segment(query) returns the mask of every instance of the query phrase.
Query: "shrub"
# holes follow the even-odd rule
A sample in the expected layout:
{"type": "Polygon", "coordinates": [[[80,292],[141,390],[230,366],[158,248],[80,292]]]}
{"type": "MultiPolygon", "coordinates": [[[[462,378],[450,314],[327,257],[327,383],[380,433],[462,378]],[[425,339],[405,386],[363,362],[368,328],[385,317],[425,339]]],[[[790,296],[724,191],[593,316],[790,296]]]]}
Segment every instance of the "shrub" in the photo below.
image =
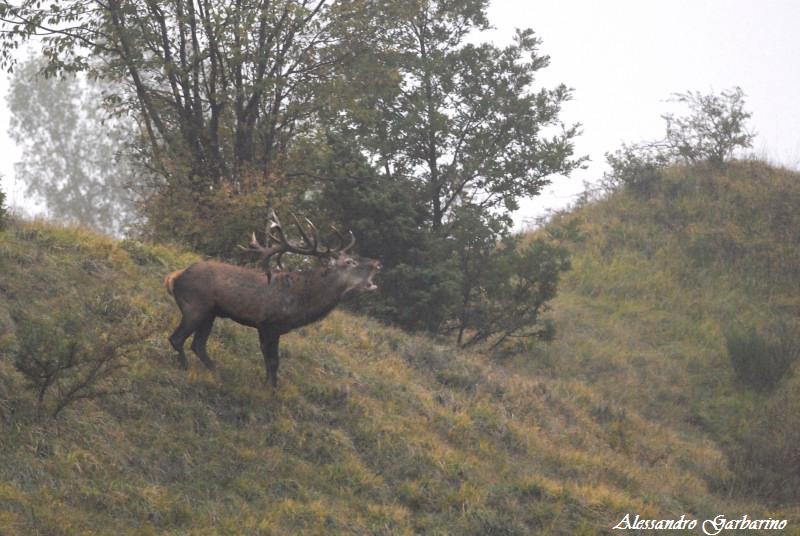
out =
{"type": "Polygon", "coordinates": [[[642,195],[650,195],[662,178],[663,170],[670,165],[682,162],[689,164],[709,163],[714,166],[720,166],[729,160],[737,149],[750,147],[754,136],[747,128],[746,122],[752,114],[744,110],[744,92],[739,87],[717,94],[705,94],[689,91],[672,95],[674,101],[686,105],[689,109],[685,115],[667,114],[662,116],[666,123],[665,139],[634,145],[624,145],[614,153],[606,153],[606,159],[611,170],[604,174],[601,185],[609,191],[624,187],[642,195]]]}
{"type": "Polygon", "coordinates": [[[611,170],[605,173],[602,180],[602,184],[605,189],[612,191],[623,187],[641,195],[647,195],[652,194],[656,186],[661,180],[663,171],[671,162],[671,156],[656,144],[624,145],[614,153],[606,153],[606,159],[611,170]]]}
{"type": "Polygon", "coordinates": [[[17,348],[14,358],[15,368],[27,379],[28,387],[36,393],[38,416],[48,414],[55,419],[63,409],[80,400],[100,398],[113,390],[115,373],[124,367],[125,357],[135,344],[146,338],[150,328],[135,318],[132,310],[127,303],[104,293],[95,305],[102,305],[102,310],[96,307],[92,312],[95,318],[101,317],[116,327],[111,330],[89,325],[87,319],[76,311],[68,309],[55,318],[24,318],[17,325],[17,348]]]}
{"type": "Polygon", "coordinates": [[[740,87],[717,94],[705,94],[690,91],[673,95],[674,100],[689,107],[689,114],[682,116],[667,114],[662,116],[666,122],[666,142],[672,153],[690,163],[705,162],[718,166],[730,159],[737,148],[749,148],[755,135],[747,130],[746,122],[753,114],[744,110],[744,93],[740,87]]]}
{"type": "Polygon", "coordinates": [[[229,188],[209,189],[200,193],[182,185],[160,186],[160,190],[146,199],[142,206],[144,221],[139,234],[148,241],[178,243],[208,255],[230,259],[240,243],[246,243],[251,232],[263,229],[269,213],[270,203],[275,203],[276,208],[280,209],[280,200],[269,189],[258,187],[251,193],[242,193],[229,188]]]}
{"type": "Polygon", "coordinates": [[[555,297],[560,274],[570,268],[568,251],[563,247],[542,239],[535,239],[525,244],[519,236],[503,235],[506,229],[503,221],[481,218],[480,213],[470,211],[468,205],[457,212],[460,226],[456,226],[452,243],[454,260],[459,271],[461,288],[459,294],[462,298],[456,309],[457,344],[465,347],[490,341],[492,350],[508,341],[533,338],[553,339],[553,326],[542,323],[539,316],[547,309],[548,302],[555,297]]]}
{"type": "Polygon", "coordinates": [[[729,328],[725,334],[727,351],[736,376],[744,384],[755,389],[764,391],[773,389],[788,372],[792,364],[798,357],[800,350],[794,345],[787,326],[781,326],[770,334],[766,335],[761,334],[754,327],[750,326],[745,328],[739,327],[729,328]]]}

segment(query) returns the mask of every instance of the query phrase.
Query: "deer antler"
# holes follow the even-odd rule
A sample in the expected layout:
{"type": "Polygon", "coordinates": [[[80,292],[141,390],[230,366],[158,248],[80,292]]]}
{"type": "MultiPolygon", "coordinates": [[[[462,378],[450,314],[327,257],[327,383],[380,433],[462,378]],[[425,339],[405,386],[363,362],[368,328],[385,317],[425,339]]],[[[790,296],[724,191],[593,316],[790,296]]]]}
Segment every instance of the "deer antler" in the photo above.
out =
{"type": "Polygon", "coordinates": [[[344,239],[339,231],[333,228],[340,241],[338,248],[323,247],[324,249],[320,247],[319,231],[310,219],[304,218],[309,229],[305,229],[295,214],[290,213],[303,241],[303,245],[290,243],[286,236],[283,227],[274,210],[270,214],[266,229],[267,245],[261,245],[253,232],[249,247],[239,246],[242,250],[260,253],[259,261],[269,273],[268,263],[271,257],[277,254],[276,261],[278,268],[283,269],[281,262],[282,256],[286,253],[294,253],[322,258],[332,256],[349,250],[355,243],[355,238],[350,231],[351,241],[346,247],[342,247],[344,243],[344,239]]]}
{"type": "Polygon", "coordinates": [[[349,243],[345,247],[344,244],[345,240],[343,235],[341,233],[335,226],[331,225],[332,229],[337,236],[339,243],[338,247],[333,250],[332,253],[345,253],[351,249],[355,244],[356,240],[354,235],[351,230],[347,230],[350,237],[349,243]]]}

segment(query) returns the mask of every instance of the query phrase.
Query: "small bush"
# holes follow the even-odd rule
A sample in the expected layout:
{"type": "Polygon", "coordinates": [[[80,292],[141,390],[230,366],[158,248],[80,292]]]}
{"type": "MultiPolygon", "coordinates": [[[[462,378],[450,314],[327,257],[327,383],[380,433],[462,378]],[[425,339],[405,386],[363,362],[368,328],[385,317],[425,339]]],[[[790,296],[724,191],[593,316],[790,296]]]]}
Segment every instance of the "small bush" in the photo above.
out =
{"type": "Polygon", "coordinates": [[[773,389],[782,378],[786,376],[792,364],[798,357],[799,350],[793,343],[785,326],[769,335],[763,335],[751,326],[746,328],[736,327],[729,329],[725,334],[726,345],[728,354],[737,377],[741,382],[752,388],[763,391],[773,389]]]}
{"type": "Polygon", "coordinates": [[[134,318],[132,310],[124,303],[112,296],[103,295],[96,303],[105,303],[104,311],[96,310],[92,312],[113,323],[107,328],[86,327],[86,319],[76,311],[64,312],[57,319],[43,318],[29,318],[19,321],[17,329],[17,348],[14,358],[14,367],[27,379],[28,387],[36,393],[38,416],[48,414],[55,419],[66,407],[79,400],[101,398],[114,389],[116,372],[124,367],[126,355],[132,347],[146,337],[151,328],[134,318]]]}
{"type": "Polygon", "coordinates": [[[682,162],[693,165],[704,163],[719,167],[730,161],[736,151],[751,147],[754,134],[748,130],[747,121],[752,114],[744,110],[745,96],[740,87],[717,94],[705,94],[690,91],[673,95],[673,100],[688,107],[688,112],[682,115],[666,114],[662,116],[666,123],[665,137],[661,140],[632,145],[624,145],[613,153],[606,153],[606,159],[611,170],[604,174],[601,184],[608,192],[623,188],[645,197],[651,196],[662,179],[663,173],[668,166],[682,162]]]}
{"type": "Polygon", "coordinates": [[[655,143],[636,145],[624,145],[618,150],[613,153],[606,153],[606,159],[611,170],[603,175],[602,184],[606,190],[612,191],[622,188],[626,188],[639,195],[648,196],[652,194],[661,180],[664,170],[672,161],[672,156],[666,152],[655,143]]]}
{"type": "Polygon", "coordinates": [[[744,110],[745,96],[741,88],[736,87],[731,90],[707,94],[689,91],[673,95],[674,100],[688,107],[690,113],[680,116],[669,114],[662,116],[666,122],[666,142],[672,153],[690,163],[707,162],[715,166],[720,166],[731,159],[736,150],[751,147],[754,134],[748,128],[746,123],[752,114],[744,110]]]}

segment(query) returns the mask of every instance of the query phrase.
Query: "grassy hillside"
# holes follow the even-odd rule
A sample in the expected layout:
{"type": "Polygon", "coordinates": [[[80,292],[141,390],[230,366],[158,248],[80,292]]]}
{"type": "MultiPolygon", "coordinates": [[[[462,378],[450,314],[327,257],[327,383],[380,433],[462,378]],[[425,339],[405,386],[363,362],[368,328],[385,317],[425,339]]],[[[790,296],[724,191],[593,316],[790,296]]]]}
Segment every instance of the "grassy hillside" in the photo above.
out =
{"type": "MultiPolygon", "coordinates": [[[[498,363],[478,354],[461,352],[343,312],[285,338],[279,391],[267,389],[255,331],[219,320],[208,344],[218,372],[207,373],[194,357],[188,373],[177,368],[166,338],[178,319],[177,309],[162,289],[163,275],[195,259],[170,247],[115,241],[83,231],[36,223],[13,223],[0,239],[0,534],[538,534],[605,534],[628,511],[646,517],[781,516],[799,519],[793,509],[732,492],[729,483],[741,481],[730,465],[724,426],[769,396],[737,388],[725,356],[720,323],[731,313],[745,319],[796,312],[799,297],[781,292],[762,297],[764,282],[741,266],[728,273],[708,246],[694,260],[679,234],[713,242],[716,223],[707,232],[660,220],[660,210],[689,210],[691,195],[678,205],[618,195],[559,218],[552,228],[573,229],[574,267],[553,310],[560,339],[509,362],[498,363]],[[51,390],[37,411],[37,395],[13,364],[22,357],[62,352],[75,339],[81,352],[118,346],[117,368],[99,383],[104,395],[78,399],[51,419],[59,394],[51,390]]],[[[749,178],[729,182],[761,196],[749,178]]],[[[696,221],[709,221],[699,198],[696,221]]],[[[788,248],[774,253],[796,259],[788,248]]],[[[796,188],[796,177],[780,179],[796,188]]]]}
{"type": "Polygon", "coordinates": [[[800,378],[795,372],[800,342],[800,174],[754,162],[742,162],[721,171],[698,168],[669,168],[647,196],[624,190],[557,216],[546,231],[563,238],[572,251],[573,270],[565,276],[551,314],[561,334],[555,342],[515,361],[529,373],[587,383],[607,404],[637,409],[644,418],[683,432],[709,438],[725,452],[732,474],[720,473],[714,483],[723,494],[761,497],[797,505],[800,482],[799,433],[800,378]],[[780,381],[764,389],[753,376],[769,371],[768,355],[761,347],[753,350],[751,370],[742,377],[733,366],[727,347],[736,332],[748,338],[752,332],[776,345],[778,354],[792,362],[780,381]]]}

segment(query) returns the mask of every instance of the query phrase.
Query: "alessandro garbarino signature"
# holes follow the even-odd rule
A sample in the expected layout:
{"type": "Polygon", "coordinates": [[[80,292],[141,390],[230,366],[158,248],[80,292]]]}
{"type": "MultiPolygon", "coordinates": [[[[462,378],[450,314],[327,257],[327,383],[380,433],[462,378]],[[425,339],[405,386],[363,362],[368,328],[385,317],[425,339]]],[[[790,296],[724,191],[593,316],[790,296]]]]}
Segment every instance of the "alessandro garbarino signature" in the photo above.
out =
{"type": "Polygon", "coordinates": [[[637,513],[632,519],[631,514],[626,514],[612,529],[619,530],[693,530],[699,526],[703,533],[709,536],[717,536],[724,530],[784,530],[787,524],[787,520],[769,518],[765,519],[752,519],[745,513],[741,518],[729,519],[721,514],[711,519],[704,519],[701,524],[697,519],[691,519],[683,515],[676,519],[642,519],[637,513]]]}

